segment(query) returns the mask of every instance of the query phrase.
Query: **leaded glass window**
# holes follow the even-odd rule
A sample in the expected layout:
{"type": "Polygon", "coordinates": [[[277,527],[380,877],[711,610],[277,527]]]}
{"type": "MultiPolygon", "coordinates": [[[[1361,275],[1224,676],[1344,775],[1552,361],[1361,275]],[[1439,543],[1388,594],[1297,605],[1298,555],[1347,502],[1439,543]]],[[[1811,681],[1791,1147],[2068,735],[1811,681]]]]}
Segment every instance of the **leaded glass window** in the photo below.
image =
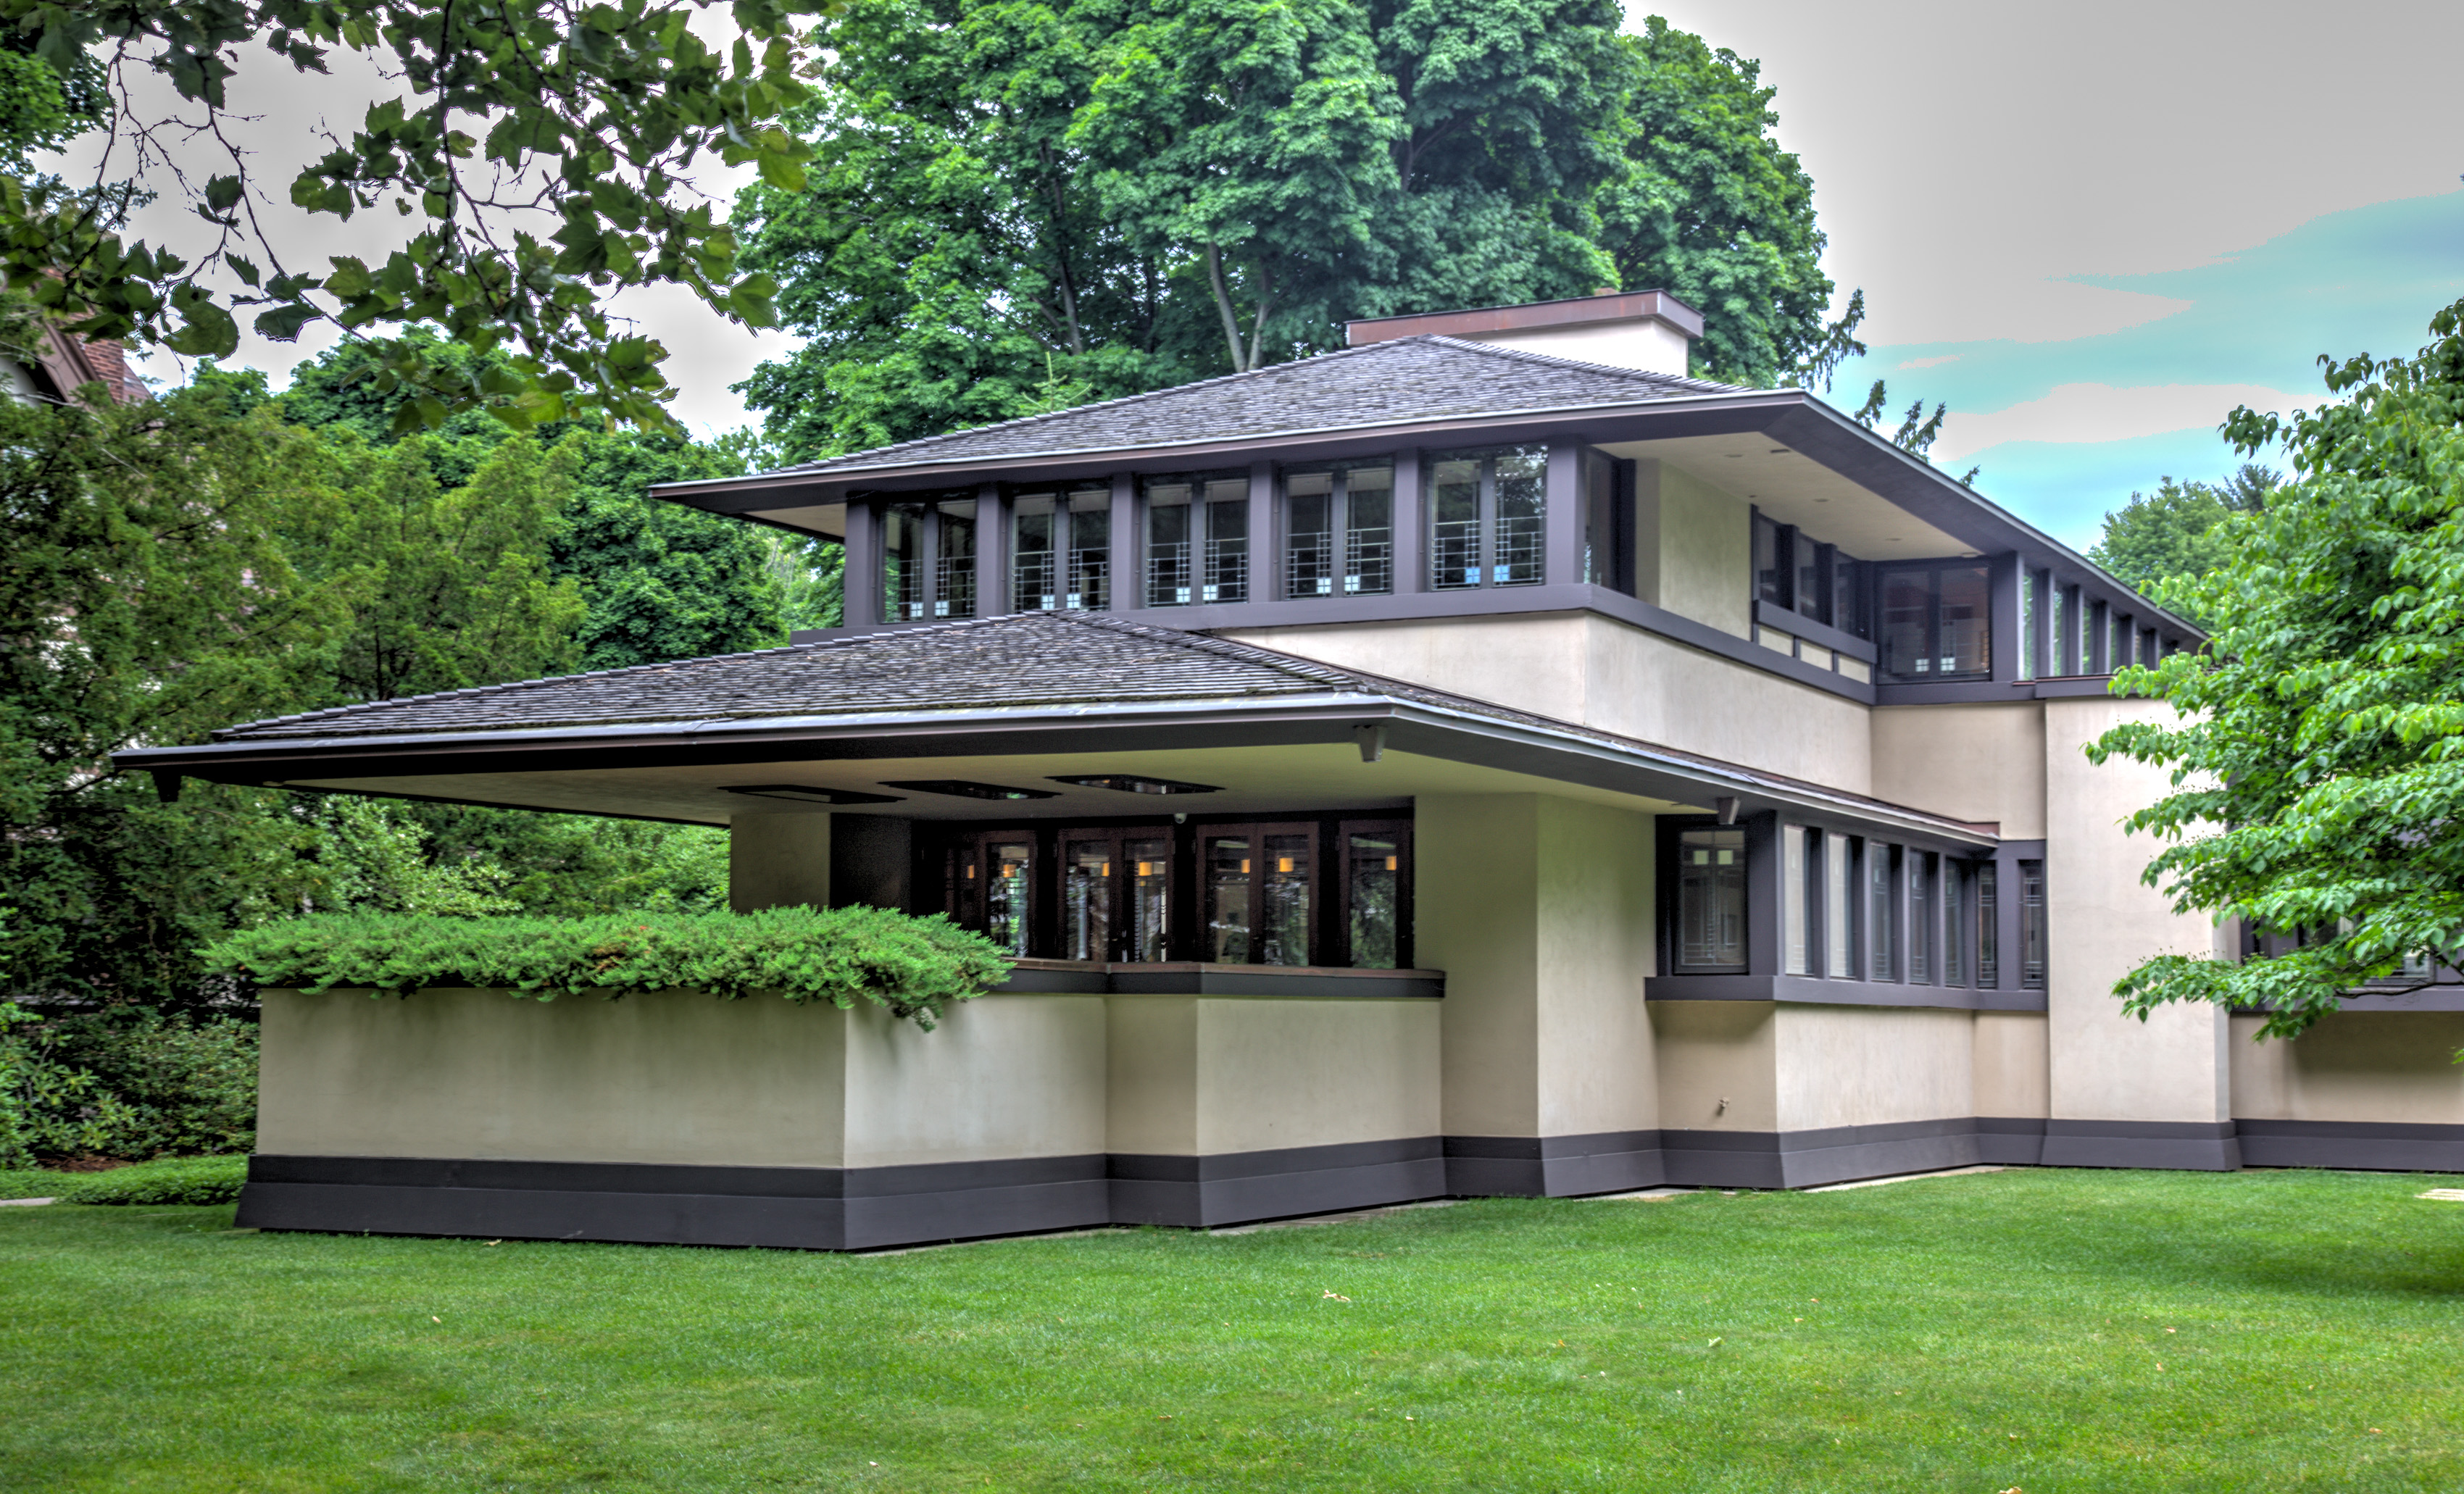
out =
{"type": "Polygon", "coordinates": [[[1430,460],[1428,472],[1431,586],[1440,590],[1542,583],[1545,579],[1546,448],[1528,446],[1487,451],[1441,453],[1430,460]]]}

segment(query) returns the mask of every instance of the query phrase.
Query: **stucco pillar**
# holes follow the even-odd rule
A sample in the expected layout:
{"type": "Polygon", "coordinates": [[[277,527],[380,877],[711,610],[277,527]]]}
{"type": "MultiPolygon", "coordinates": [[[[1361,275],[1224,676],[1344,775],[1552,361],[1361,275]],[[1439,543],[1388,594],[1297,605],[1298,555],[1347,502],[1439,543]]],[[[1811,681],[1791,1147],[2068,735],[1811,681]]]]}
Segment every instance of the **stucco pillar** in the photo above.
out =
{"type": "Polygon", "coordinates": [[[736,814],[730,823],[730,903],[734,912],[746,912],[769,908],[801,905],[822,908],[829,907],[832,816],[824,811],[736,814]]]}
{"type": "Polygon", "coordinates": [[[1447,1138],[1449,1189],[1461,1193],[1560,1196],[1650,1185],[1659,1179],[1657,1083],[1643,981],[1653,969],[1652,819],[1543,795],[1422,796],[1416,806],[1416,958],[1448,976],[1442,1013],[1443,1129],[1447,1138]]]}
{"type": "Polygon", "coordinates": [[[2044,702],[2047,760],[2046,883],[2049,1106],[2045,1164],[2226,1170],[2239,1167],[2228,1071],[2229,1016],[2220,1007],[2177,1005],[2157,1010],[2145,1022],[2124,1017],[2111,988],[2129,970],[2157,953],[2208,954],[2214,933],[2204,915],[2175,915],[2162,893],[2139,880],[2160,843],[2124,834],[2119,821],[2169,792],[2167,770],[2118,760],[2092,766],[2080,749],[2114,724],[2170,713],[2162,702],[2099,697],[2044,702]]]}

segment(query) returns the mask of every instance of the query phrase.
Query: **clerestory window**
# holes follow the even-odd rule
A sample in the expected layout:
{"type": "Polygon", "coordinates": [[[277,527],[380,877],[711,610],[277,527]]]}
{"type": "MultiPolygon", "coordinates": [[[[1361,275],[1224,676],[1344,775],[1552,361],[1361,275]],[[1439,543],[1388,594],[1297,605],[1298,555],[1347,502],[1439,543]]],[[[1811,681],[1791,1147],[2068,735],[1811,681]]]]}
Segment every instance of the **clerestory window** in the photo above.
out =
{"type": "Polygon", "coordinates": [[[1534,445],[1487,450],[1438,453],[1428,465],[1430,584],[1436,590],[1534,584],[1545,581],[1546,447],[1534,445]]]}
{"type": "Polygon", "coordinates": [[[1013,502],[1012,604],[1018,611],[1103,610],[1111,605],[1111,494],[1109,488],[1081,488],[1073,490],[1022,494],[1013,502]]]}
{"type": "Polygon", "coordinates": [[[1243,602],[1249,600],[1248,479],[1240,473],[1221,473],[1154,478],[1146,482],[1146,605],[1156,607],[1243,602]]]}
{"type": "Polygon", "coordinates": [[[1391,461],[1294,469],[1284,473],[1285,531],[1284,595],[1290,599],[1352,595],[1382,595],[1394,591],[1394,472],[1391,461]]]}

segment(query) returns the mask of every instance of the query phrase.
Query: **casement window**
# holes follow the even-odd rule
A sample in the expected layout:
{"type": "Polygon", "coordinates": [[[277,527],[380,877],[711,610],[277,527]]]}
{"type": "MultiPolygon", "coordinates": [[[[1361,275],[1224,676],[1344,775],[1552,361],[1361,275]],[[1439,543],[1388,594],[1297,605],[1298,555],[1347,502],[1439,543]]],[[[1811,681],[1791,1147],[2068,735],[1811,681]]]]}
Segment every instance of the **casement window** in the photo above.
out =
{"type": "Polygon", "coordinates": [[[1976,960],[1976,985],[1982,989],[1994,989],[1999,987],[1997,868],[1992,862],[1981,862],[1975,867],[1973,899],[1976,960]]]}
{"type": "Polygon", "coordinates": [[[1942,895],[1943,906],[1942,983],[1951,988],[1968,984],[1967,947],[1970,924],[1965,913],[1970,903],[1972,867],[1969,863],[1944,858],[1943,864],[1942,895]]]}
{"type": "Polygon", "coordinates": [[[1868,980],[1890,983],[1898,979],[1898,922],[1896,903],[1897,847],[1870,840],[1865,845],[1863,876],[1867,907],[1865,923],[1868,980]]]}
{"type": "Polygon", "coordinates": [[[1248,479],[1243,474],[1220,473],[1153,479],[1146,484],[1146,604],[1155,607],[1249,601],[1248,479]]]}
{"type": "Polygon", "coordinates": [[[1583,532],[1583,581],[1632,595],[1635,589],[1632,560],[1634,524],[1630,497],[1617,462],[1598,451],[1585,448],[1580,454],[1579,479],[1583,532]]]}
{"type": "Polygon", "coordinates": [[[1752,535],[1755,598],[1772,606],[1791,610],[1809,620],[1859,637],[1865,636],[1859,562],[1793,527],[1755,513],[1752,535]]]}
{"type": "Polygon", "coordinates": [[[1309,965],[1319,901],[1311,895],[1317,879],[1317,826],[1306,823],[1205,827],[1199,837],[1204,960],[1231,964],[1309,965]]]}
{"type": "Polygon", "coordinates": [[[952,842],[946,859],[948,908],[955,921],[985,934],[1011,956],[1024,957],[1030,951],[1035,873],[1035,837],[1029,832],[1013,829],[966,834],[952,842]]]}
{"type": "Polygon", "coordinates": [[[2020,897],[2020,983],[2023,988],[2041,989],[2047,987],[2048,943],[2045,873],[2043,861],[2018,861],[2017,865],[2020,897]]]}
{"type": "Polygon", "coordinates": [[[1881,670],[1886,677],[1899,682],[1988,678],[1991,672],[1990,572],[1983,563],[1951,562],[1918,566],[1890,566],[1880,569],[1879,620],[1881,670]]]}
{"type": "Polygon", "coordinates": [[[1933,984],[1933,959],[1935,894],[1934,885],[1937,858],[1933,853],[1909,850],[1903,853],[1903,868],[1907,890],[1906,926],[1906,982],[1914,984],[1933,984]]]}
{"type": "Polygon", "coordinates": [[[882,594],[885,615],[893,621],[929,621],[969,618],[976,615],[976,495],[971,492],[886,504],[882,511],[882,594]]]}
{"type": "Polygon", "coordinates": [[[1411,866],[1410,825],[1398,822],[1346,822],[1339,826],[1342,848],[1342,921],[1349,965],[1354,968],[1403,969],[1410,919],[1411,866]]]}
{"type": "Polygon", "coordinates": [[[1820,868],[1820,832],[1797,825],[1782,826],[1783,973],[1794,976],[1814,976],[1822,891],[1820,868]]]}
{"type": "Polygon", "coordinates": [[[1832,832],[1824,838],[1822,864],[1823,898],[1824,974],[1828,978],[1851,979],[1855,972],[1854,917],[1851,897],[1851,872],[1856,843],[1848,835],[1832,832]]]}
{"type": "Polygon", "coordinates": [[[1747,968],[1747,917],[1746,832],[1738,828],[1685,829],[1678,837],[1675,964],[1678,973],[1742,972],[1747,968]]]}
{"type": "Polygon", "coordinates": [[[1064,831],[1061,837],[1061,942],[1058,958],[1113,962],[1156,962],[1170,959],[1170,897],[1172,839],[1166,828],[1145,828],[1064,831]]]}
{"type": "Polygon", "coordinates": [[[1439,453],[1431,458],[1427,468],[1431,586],[1437,590],[1535,584],[1545,580],[1546,447],[1527,446],[1489,450],[1439,453]]]}
{"type": "Polygon", "coordinates": [[[1082,488],[1068,491],[1022,494],[1013,502],[1012,601],[1019,611],[1100,610],[1110,607],[1111,494],[1109,488],[1082,488]]]}
{"type": "Polygon", "coordinates": [[[1290,599],[1351,595],[1382,595],[1394,591],[1394,469],[1390,460],[1377,462],[1296,469],[1284,473],[1284,595],[1290,599]]]}

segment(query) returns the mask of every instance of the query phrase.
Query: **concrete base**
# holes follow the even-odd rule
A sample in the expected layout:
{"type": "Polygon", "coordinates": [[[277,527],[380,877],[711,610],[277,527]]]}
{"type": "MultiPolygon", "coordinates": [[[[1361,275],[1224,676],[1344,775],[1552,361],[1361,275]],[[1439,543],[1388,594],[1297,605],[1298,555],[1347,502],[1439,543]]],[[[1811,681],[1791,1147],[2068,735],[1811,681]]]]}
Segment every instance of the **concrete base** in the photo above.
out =
{"type": "Polygon", "coordinates": [[[2041,1161],[2049,1166],[2217,1171],[2235,1171],[2243,1164],[2234,1123],[2068,1120],[2057,1118],[2047,1121],[2041,1161]]]}

